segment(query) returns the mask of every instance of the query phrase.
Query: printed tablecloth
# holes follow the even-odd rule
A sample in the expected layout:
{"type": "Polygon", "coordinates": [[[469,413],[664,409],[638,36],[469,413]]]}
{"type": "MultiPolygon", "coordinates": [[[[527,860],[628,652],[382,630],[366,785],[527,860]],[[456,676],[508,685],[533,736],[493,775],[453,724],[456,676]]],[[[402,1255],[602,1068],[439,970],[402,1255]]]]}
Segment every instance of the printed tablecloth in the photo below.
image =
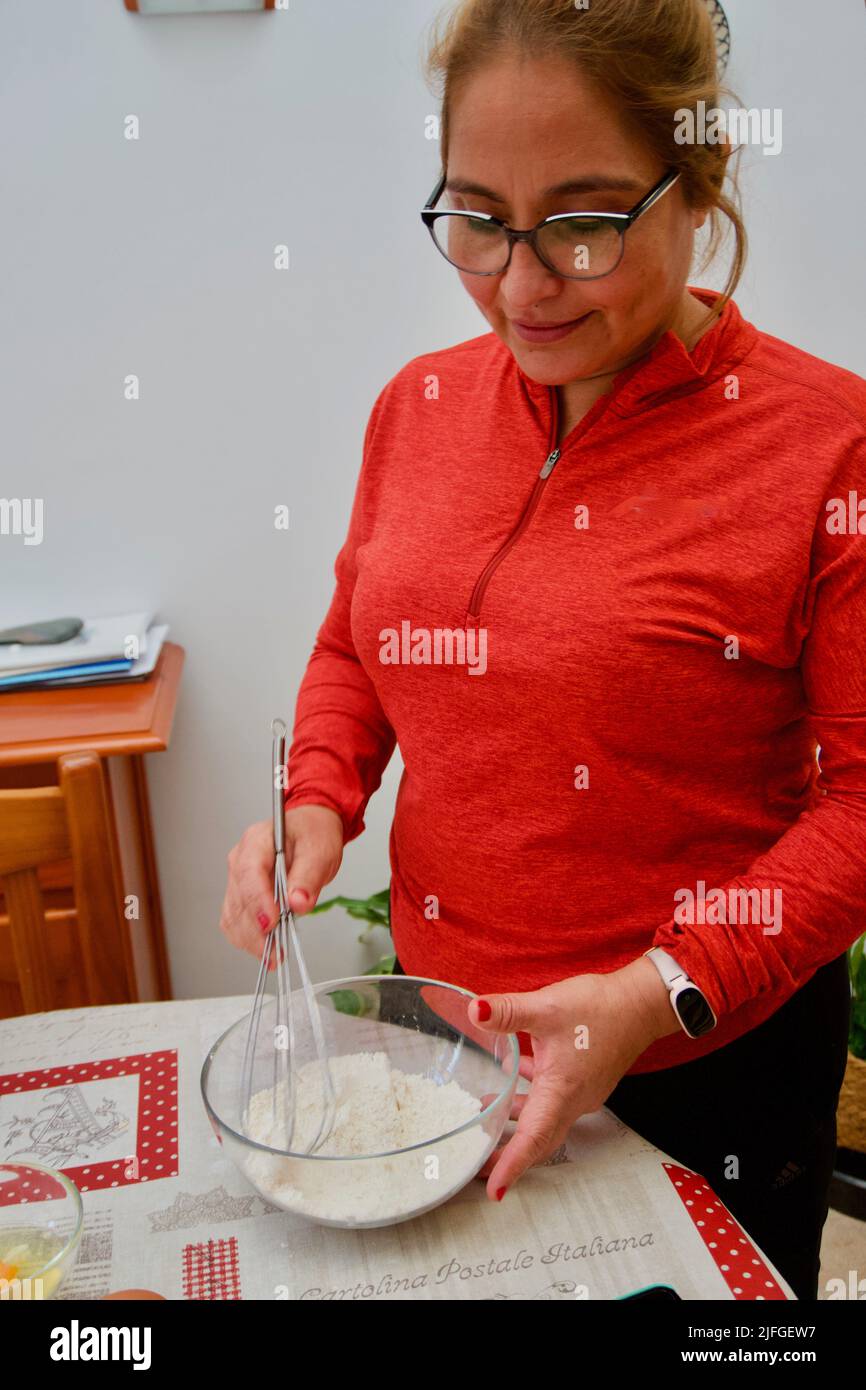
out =
{"type": "MultiPolygon", "coordinates": [[[[647,1142],[606,1109],[580,1118],[555,1156],[524,1175],[501,1204],[489,1201],[482,1181],[473,1181],[446,1204],[410,1222],[371,1230],[343,1230],[316,1225],[264,1202],[226,1156],[203,1109],[200,1069],[210,1047],[249,1007],[249,996],[59,1011],[0,1020],[0,1154],[8,1161],[34,1161],[65,1171],[82,1193],[86,1219],[77,1265],[60,1292],[61,1299],[94,1299],[115,1288],[146,1287],[174,1300],[280,1299],[404,1300],[425,1299],[613,1299],[652,1283],[670,1283],[683,1299],[793,1300],[794,1292],[702,1178],[647,1142]]],[[[26,1195],[0,1183],[0,1203],[18,1203],[26,1195]]]]}

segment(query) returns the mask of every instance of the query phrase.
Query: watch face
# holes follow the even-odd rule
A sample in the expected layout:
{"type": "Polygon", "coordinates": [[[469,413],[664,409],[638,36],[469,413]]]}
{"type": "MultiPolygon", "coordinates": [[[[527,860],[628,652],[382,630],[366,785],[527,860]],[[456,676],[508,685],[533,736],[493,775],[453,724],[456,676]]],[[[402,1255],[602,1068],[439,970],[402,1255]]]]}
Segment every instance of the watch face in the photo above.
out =
{"type": "Polygon", "coordinates": [[[714,1018],[707,1002],[700,990],[693,986],[687,986],[676,994],[676,1009],[687,1031],[694,1036],[699,1036],[708,1031],[714,1026],[714,1018]]]}

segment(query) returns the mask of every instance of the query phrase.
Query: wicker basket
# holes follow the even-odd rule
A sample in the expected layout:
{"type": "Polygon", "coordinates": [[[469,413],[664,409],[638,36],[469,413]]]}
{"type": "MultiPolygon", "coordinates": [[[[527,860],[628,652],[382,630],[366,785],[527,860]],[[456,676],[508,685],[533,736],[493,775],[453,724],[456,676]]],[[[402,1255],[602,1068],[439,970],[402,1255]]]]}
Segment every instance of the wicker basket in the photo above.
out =
{"type": "Polygon", "coordinates": [[[841,1147],[866,1153],[866,1060],[859,1059],[849,1052],[846,1071],[839,1098],[837,1114],[837,1144],[841,1147]]]}

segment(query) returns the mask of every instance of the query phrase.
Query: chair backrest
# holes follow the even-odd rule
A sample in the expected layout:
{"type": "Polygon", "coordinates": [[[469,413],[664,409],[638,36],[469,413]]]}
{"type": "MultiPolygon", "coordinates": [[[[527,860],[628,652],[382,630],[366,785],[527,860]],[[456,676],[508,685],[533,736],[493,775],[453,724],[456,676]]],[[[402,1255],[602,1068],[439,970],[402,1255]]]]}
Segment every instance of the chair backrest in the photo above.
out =
{"type": "Polygon", "coordinates": [[[8,910],[14,958],[25,1014],[56,1008],[54,979],[50,966],[50,944],[37,868],[60,859],[72,859],[75,906],[88,1005],[124,1002],[131,998],[132,967],[130,942],[124,917],[120,859],[102,764],[97,754],[85,752],[64,754],[58,761],[58,785],[20,790],[0,790],[0,872],[8,910]]]}

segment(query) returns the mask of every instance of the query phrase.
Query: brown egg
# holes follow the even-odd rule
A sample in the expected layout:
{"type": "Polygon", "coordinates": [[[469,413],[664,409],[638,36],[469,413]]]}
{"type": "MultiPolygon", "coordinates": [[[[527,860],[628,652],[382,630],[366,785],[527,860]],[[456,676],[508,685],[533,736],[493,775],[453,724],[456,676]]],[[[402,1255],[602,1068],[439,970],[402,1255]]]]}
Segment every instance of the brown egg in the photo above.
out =
{"type": "Polygon", "coordinates": [[[149,1290],[141,1289],[125,1289],[127,1290],[116,1291],[104,1296],[103,1300],[132,1301],[165,1301],[164,1296],[149,1290]]]}

